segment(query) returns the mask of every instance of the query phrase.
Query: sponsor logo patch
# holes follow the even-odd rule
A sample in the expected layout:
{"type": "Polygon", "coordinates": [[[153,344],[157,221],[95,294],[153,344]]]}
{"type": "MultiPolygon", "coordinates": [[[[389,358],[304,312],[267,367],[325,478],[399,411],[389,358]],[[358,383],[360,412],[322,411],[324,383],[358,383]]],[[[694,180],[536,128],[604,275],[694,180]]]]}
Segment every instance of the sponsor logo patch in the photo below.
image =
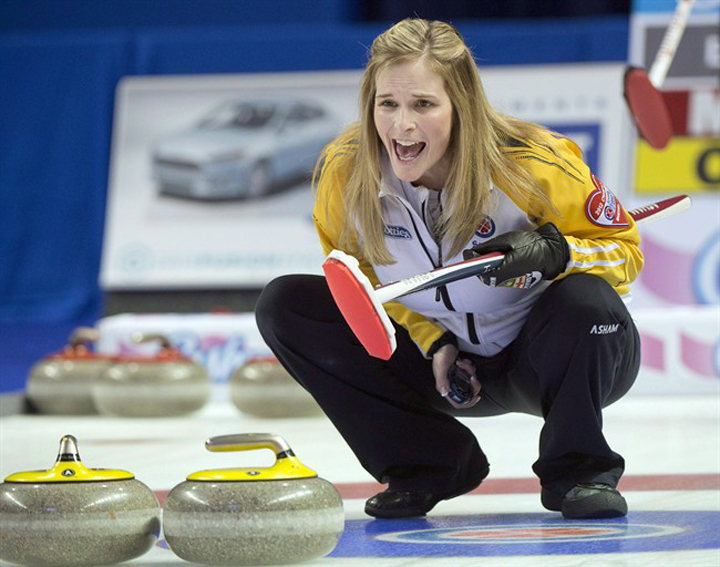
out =
{"type": "Polygon", "coordinates": [[[495,223],[491,217],[485,216],[477,227],[475,233],[477,237],[484,238],[489,238],[493,236],[496,230],[496,226],[495,223]]]}
{"type": "Polygon", "coordinates": [[[534,271],[518,277],[505,280],[498,284],[496,277],[487,277],[487,284],[491,287],[516,288],[517,289],[529,289],[541,281],[542,275],[540,272],[534,271]]]}
{"type": "Polygon", "coordinates": [[[617,227],[628,226],[627,214],[617,198],[611,190],[607,189],[604,185],[595,175],[591,175],[594,184],[597,190],[590,194],[586,202],[586,217],[594,224],[605,227],[617,227]]]}
{"type": "Polygon", "coordinates": [[[590,334],[603,335],[611,334],[617,332],[619,328],[619,324],[615,324],[595,325],[594,324],[590,331],[590,334]]]}
{"type": "Polygon", "coordinates": [[[390,226],[385,226],[384,231],[385,236],[392,238],[408,239],[412,239],[411,233],[405,228],[401,226],[397,226],[389,225],[390,226]]]}

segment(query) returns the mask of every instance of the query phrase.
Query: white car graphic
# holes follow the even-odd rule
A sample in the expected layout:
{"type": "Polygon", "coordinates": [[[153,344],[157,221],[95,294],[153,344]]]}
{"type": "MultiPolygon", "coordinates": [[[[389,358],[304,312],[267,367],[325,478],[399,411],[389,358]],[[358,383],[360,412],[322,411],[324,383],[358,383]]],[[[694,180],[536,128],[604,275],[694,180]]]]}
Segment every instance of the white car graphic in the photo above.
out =
{"type": "Polygon", "coordinates": [[[308,176],[312,170],[321,150],[339,131],[339,123],[323,106],[314,101],[280,99],[264,100],[235,100],[226,102],[211,112],[191,129],[161,140],[155,146],[152,153],[152,175],[162,194],[205,200],[222,200],[240,198],[256,198],[267,194],[282,184],[308,176]]]}

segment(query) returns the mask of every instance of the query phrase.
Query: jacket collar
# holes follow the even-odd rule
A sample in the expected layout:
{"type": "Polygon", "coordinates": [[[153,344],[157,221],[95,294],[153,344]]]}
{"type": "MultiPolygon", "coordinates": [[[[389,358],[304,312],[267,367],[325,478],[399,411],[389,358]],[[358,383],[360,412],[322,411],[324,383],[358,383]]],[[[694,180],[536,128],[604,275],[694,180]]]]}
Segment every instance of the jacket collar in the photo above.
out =
{"type": "MultiPolygon", "coordinates": [[[[410,188],[406,190],[406,187],[410,187],[409,183],[402,182],[393,172],[389,157],[383,152],[381,167],[381,183],[378,195],[381,199],[388,196],[393,196],[400,199],[405,202],[412,204],[413,208],[420,210],[420,204],[426,200],[431,190],[424,187],[410,188]],[[413,195],[408,195],[408,191],[413,191],[413,195]]],[[[441,196],[442,207],[446,207],[447,197],[447,191],[442,191],[441,196]]]]}

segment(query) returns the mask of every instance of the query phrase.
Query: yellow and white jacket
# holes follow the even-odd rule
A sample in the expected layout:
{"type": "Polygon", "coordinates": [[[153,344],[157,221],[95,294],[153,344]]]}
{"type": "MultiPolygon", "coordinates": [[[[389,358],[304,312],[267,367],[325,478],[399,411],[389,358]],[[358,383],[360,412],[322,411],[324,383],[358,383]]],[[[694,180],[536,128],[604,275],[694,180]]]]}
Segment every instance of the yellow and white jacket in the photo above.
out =
{"type": "MultiPolygon", "coordinates": [[[[531,230],[552,221],[566,238],[570,248],[570,259],[565,270],[557,279],[576,273],[589,273],[604,278],[622,296],[629,296],[629,286],[643,267],[643,257],[638,247],[640,239],[634,220],[625,211],[612,192],[595,177],[583,161],[578,147],[570,139],[548,134],[542,144],[513,140],[502,150],[530,170],[557,209],[557,213],[534,210],[532,214],[520,207],[497,186],[493,187],[497,205],[478,227],[466,249],[500,234],[514,230],[531,230]]],[[[529,289],[492,288],[472,277],[432,290],[424,291],[384,304],[389,316],[407,330],[424,354],[447,329],[457,337],[460,350],[486,356],[494,355],[510,343],[518,334],[533,304],[550,282],[544,281],[529,289]]],[[[443,258],[442,251],[450,246],[436,243],[427,227],[425,204],[430,190],[400,181],[392,172],[389,163],[385,163],[379,195],[383,206],[387,247],[397,261],[391,265],[372,265],[355,254],[363,271],[374,285],[398,280],[462,260],[461,256],[443,258]]],[[[354,146],[330,147],[318,184],[313,217],[325,254],[337,248],[344,221],[343,189],[352,168],[354,146]]],[[[441,202],[445,204],[447,191],[442,191],[441,202]]]]}

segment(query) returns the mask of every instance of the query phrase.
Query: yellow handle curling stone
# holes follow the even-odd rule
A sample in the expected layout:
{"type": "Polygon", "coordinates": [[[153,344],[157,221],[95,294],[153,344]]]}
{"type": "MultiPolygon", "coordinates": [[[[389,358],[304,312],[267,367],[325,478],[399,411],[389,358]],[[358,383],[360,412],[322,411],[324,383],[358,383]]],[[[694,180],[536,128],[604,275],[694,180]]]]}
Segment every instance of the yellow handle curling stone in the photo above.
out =
{"type": "Polygon", "coordinates": [[[201,471],[190,475],[170,491],[164,506],[164,532],[169,548],[184,560],[211,565],[230,565],[241,566],[296,563],[325,556],[335,548],[344,530],[344,517],[342,500],[336,488],[300,462],[284,439],[269,432],[212,437],[206,441],[206,449],[213,452],[244,451],[268,448],[275,453],[276,461],[271,467],[249,467],[201,471]]]}
{"type": "Polygon", "coordinates": [[[75,437],[66,434],[61,440],[57,460],[51,469],[16,473],[8,476],[0,486],[0,524],[2,528],[2,544],[0,548],[0,559],[15,563],[37,567],[75,567],[109,565],[139,557],[148,551],[158,539],[160,528],[160,507],[152,491],[129,472],[120,470],[87,468],[80,459],[75,437]]]}

